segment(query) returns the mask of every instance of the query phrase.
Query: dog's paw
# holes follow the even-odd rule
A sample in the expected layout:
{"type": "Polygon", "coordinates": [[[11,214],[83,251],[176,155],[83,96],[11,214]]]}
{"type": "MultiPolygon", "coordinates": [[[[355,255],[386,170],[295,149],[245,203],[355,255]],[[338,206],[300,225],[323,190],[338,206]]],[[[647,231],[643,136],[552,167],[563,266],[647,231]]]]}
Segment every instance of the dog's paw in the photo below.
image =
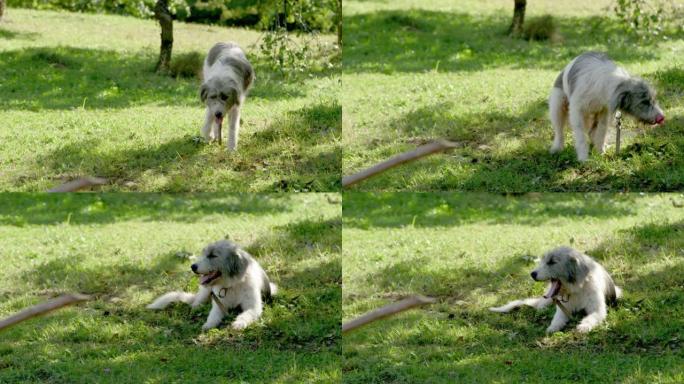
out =
{"type": "Polygon", "coordinates": [[[201,329],[203,330],[201,331],[207,331],[211,329],[215,328],[219,325],[218,324],[210,323],[206,322],[208,323],[203,324],[201,329]]]}
{"type": "Polygon", "coordinates": [[[245,329],[248,325],[248,323],[242,320],[235,320],[231,325],[232,328],[236,330],[240,330],[245,329]]]}
{"type": "Polygon", "coordinates": [[[158,303],[151,303],[146,306],[146,309],[153,310],[157,310],[164,309],[165,306],[157,304],[158,303]]]}
{"type": "Polygon", "coordinates": [[[579,323],[576,328],[578,332],[583,333],[587,333],[591,331],[594,327],[590,325],[579,323]]]}
{"type": "Polygon", "coordinates": [[[560,327],[554,326],[550,326],[546,329],[546,333],[548,334],[552,334],[560,331],[561,329],[560,327]]]}
{"type": "Polygon", "coordinates": [[[508,311],[505,307],[501,306],[503,307],[491,307],[490,306],[489,311],[499,313],[507,313],[508,311]]]}
{"type": "Polygon", "coordinates": [[[551,147],[549,151],[551,154],[555,154],[559,152],[563,149],[562,146],[555,146],[555,145],[551,147]]]}

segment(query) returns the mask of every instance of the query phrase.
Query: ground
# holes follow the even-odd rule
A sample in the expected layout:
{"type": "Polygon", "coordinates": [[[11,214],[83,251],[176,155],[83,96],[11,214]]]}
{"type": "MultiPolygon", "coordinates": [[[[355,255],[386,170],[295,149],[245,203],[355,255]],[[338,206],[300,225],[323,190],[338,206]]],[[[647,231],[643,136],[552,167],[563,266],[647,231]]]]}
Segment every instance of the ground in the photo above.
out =
{"type": "Polygon", "coordinates": [[[343,316],[344,322],[372,309],[415,293],[438,298],[438,303],[375,323],[343,336],[344,383],[570,383],[680,383],[684,381],[684,311],[684,196],[682,194],[530,194],[518,197],[483,194],[371,194],[355,192],[344,195],[343,244],[343,316]],[[534,282],[529,275],[536,263],[535,258],[549,249],[565,243],[589,254],[606,267],[626,295],[616,308],[610,309],[606,323],[585,335],[572,331],[578,319],[574,319],[563,333],[544,335],[553,315],[552,307],[538,312],[528,307],[507,315],[489,312],[487,308],[520,298],[543,295],[545,284],[534,282]]]}
{"type": "MultiPolygon", "coordinates": [[[[614,2],[607,0],[586,0],[561,3],[552,0],[528,2],[528,19],[547,13],[555,18],[560,36],[553,41],[531,42],[509,38],[505,32],[511,21],[514,2],[508,0],[486,1],[413,0],[381,1],[349,1],[344,6],[343,91],[340,98],[344,107],[343,126],[343,173],[347,175],[436,138],[445,138],[457,142],[458,148],[446,154],[436,155],[396,169],[358,185],[355,190],[463,190],[517,192],[532,191],[604,191],[609,190],[670,191],[684,188],[684,83],[682,31],[672,33],[668,40],[646,43],[624,32],[610,9],[614,2]],[[625,119],[621,152],[617,155],[612,147],[603,158],[595,153],[586,164],[577,163],[570,132],[566,129],[566,149],[557,155],[548,154],[553,134],[547,115],[547,98],[556,76],[571,59],[588,49],[605,51],[622,66],[652,83],[667,117],[667,124],[657,128],[637,125],[633,120],[625,119]]],[[[612,130],[606,142],[615,144],[612,130]]]]}
{"type": "MultiPolygon", "coordinates": [[[[341,107],[338,100],[340,86],[338,72],[333,69],[319,68],[288,78],[268,70],[264,62],[255,59],[261,32],[243,29],[174,23],[174,59],[195,52],[203,56],[216,41],[237,41],[254,61],[257,79],[243,111],[238,153],[227,153],[224,147],[196,143],[204,114],[198,91],[199,78],[174,78],[153,74],[159,47],[159,28],[155,21],[120,16],[27,10],[10,8],[0,26],[0,72],[4,74],[0,87],[0,189],[16,191],[43,191],[72,178],[87,175],[107,178],[111,184],[103,190],[128,191],[338,191],[341,159],[341,107]]],[[[323,36],[319,39],[326,44],[333,40],[333,36],[323,36]]]]}
{"type": "Polygon", "coordinates": [[[192,197],[145,194],[124,194],[49,196],[0,194],[0,239],[0,249],[5,267],[0,272],[0,318],[64,292],[90,293],[95,299],[82,305],[64,308],[46,317],[31,319],[3,331],[0,341],[0,383],[192,383],[203,382],[240,383],[327,383],[340,381],[341,211],[339,194],[276,195],[199,195],[192,197]],[[226,237],[244,245],[279,287],[279,294],[266,307],[261,321],[241,332],[229,329],[234,314],[229,315],[218,329],[202,334],[201,329],[211,305],[207,304],[195,312],[182,303],[159,312],[144,309],[158,295],[173,290],[196,291],[198,282],[189,269],[191,254],[197,254],[207,243],[226,237]]]}

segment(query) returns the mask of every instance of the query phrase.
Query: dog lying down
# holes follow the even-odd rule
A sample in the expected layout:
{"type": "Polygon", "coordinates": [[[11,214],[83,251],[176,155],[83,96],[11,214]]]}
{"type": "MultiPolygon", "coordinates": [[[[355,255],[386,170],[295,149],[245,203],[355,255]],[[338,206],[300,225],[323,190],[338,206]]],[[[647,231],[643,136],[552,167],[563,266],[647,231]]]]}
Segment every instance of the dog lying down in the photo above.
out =
{"type": "Polygon", "coordinates": [[[199,292],[195,294],[184,292],[171,292],[163,295],[147,306],[148,309],[162,309],[174,302],[184,302],[196,308],[204,303],[209,299],[212,291],[223,307],[222,309],[213,299],[209,315],[202,329],[206,330],[217,327],[225,315],[224,308],[231,308],[240,307],[241,312],[232,323],[232,328],[238,330],[243,329],[261,317],[263,306],[263,300],[267,299],[276,294],[277,288],[275,284],[271,283],[265,272],[256,260],[236,244],[229,241],[224,240],[207,245],[198,261],[191,266],[192,271],[200,276],[200,285],[199,292]]]}
{"type": "Polygon", "coordinates": [[[571,315],[582,312],[586,314],[577,326],[578,331],[584,333],[588,332],[605,320],[607,313],[607,305],[615,305],[622,292],[620,288],[615,285],[611,277],[603,267],[590,257],[570,247],[559,247],[546,253],[540,263],[531,273],[531,277],[536,281],[550,281],[548,288],[543,297],[518,300],[513,301],[503,306],[490,308],[492,312],[506,313],[525,305],[540,309],[556,303],[556,311],[552,321],[546,332],[551,333],[561,330],[567,323],[571,315]]]}

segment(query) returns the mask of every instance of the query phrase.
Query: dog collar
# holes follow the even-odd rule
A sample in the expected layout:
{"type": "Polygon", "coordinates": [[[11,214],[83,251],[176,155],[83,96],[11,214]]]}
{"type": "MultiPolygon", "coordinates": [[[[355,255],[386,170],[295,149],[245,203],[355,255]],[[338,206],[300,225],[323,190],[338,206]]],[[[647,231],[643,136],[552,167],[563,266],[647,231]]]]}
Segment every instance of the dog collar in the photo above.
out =
{"type": "MultiPolygon", "coordinates": [[[[213,291],[211,291],[210,295],[213,302],[217,305],[224,315],[228,314],[227,313],[227,310],[213,291]]],[[[222,292],[224,288],[222,288],[222,292]]],[[[220,291],[219,294],[221,293],[220,291]]]]}

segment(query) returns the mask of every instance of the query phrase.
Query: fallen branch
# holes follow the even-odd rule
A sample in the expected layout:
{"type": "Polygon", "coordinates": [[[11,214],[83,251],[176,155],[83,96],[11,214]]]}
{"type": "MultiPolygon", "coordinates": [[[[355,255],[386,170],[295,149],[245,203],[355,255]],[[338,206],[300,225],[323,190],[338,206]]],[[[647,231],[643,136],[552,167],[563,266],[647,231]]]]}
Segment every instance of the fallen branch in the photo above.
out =
{"type": "Polygon", "coordinates": [[[407,162],[413,161],[429,155],[447,150],[456,147],[458,144],[444,140],[440,140],[419,147],[414,150],[400,154],[394,157],[355,174],[343,177],[342,183],[343,187],[348,187],[382,172],[407,162]]]}
{"type": "Polygon", "coordinates": [[[410,309],[414,307],[421,306],[427,304],[435,303],[436,299],[419,295],[416,295],[374,310],[367,313],[342,325],[342,332],[344,333],[350,331],[367,324],[396,314],[410,309]]]}
{"type": "Polygon", "coordinates": [[[84,177],[79,179],[73,180],[48,190],[49,193],[54,193],[73,192],[89,187],[94,186],[103,185],[107,183],[107,179],[95,177],[84,177]]]}
{"type": "Polygon", "coordinates": [[[90,296],[79,294],[66,294],[61,296],[25,309],[15,314],[0,321],[0,331],[11,326],[37,316],[41,316],[60,308],[69,305],[84,301],[89,300],[90,296]]]}

